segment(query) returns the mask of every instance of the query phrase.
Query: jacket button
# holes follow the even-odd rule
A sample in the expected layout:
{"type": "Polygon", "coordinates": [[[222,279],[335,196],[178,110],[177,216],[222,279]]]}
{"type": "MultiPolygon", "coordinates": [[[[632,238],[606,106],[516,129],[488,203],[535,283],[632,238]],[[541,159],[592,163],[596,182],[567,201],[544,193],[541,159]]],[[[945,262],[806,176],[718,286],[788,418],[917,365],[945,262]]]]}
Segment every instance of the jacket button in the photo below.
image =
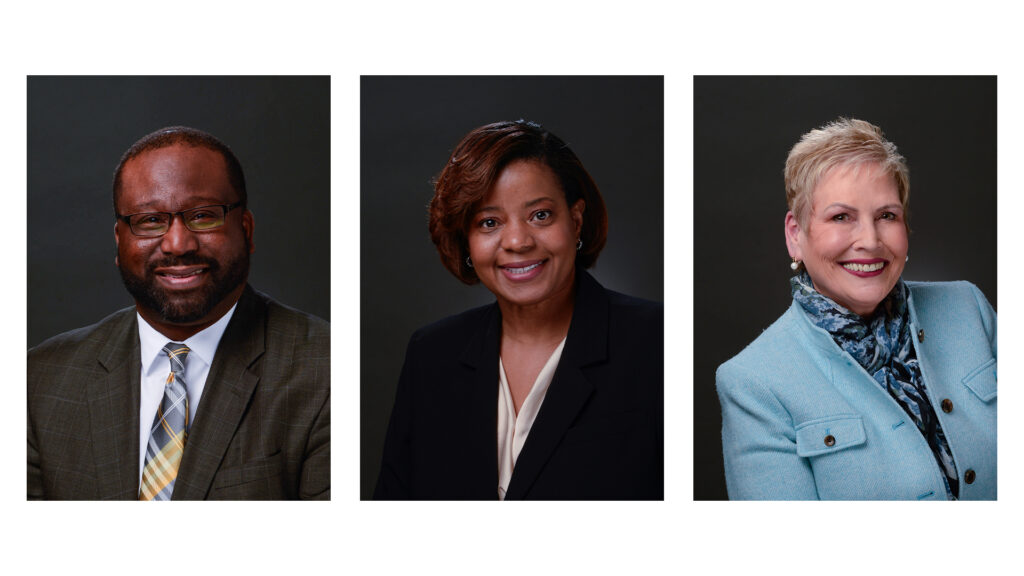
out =
{"type": "Polygon", "coordinates": [[[925,337],[925,333],[923,329],[918,330],[918,338],[919,342],[923,342],[923,341],[925,337]]]}
{"type": "Polygon", "coordinates": [[[835,444],[835,440],[834,436],[830,435],[827,435],[824,439],[824,444],[829,447],[831,447],[835,444]]]}
{"type": "Polygon", "coordinates": [[[964,479],[967,484],[971,484],[975,481],[976,475],[974,469],[968,469],[964,475],[964,479]]]}
{"type": "Polygon", "coordinates": [[[946,413],[951,413],[953,410],[953,404],[951,400],[947,398],[941,401],[941,409],[946,413]]]}

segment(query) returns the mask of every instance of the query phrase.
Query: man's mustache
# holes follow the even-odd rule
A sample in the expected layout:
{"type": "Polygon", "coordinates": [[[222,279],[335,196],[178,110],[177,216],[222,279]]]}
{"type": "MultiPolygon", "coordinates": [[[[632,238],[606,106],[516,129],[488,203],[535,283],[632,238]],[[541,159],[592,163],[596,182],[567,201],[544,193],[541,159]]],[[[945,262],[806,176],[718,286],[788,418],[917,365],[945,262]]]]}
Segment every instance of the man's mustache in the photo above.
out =
{"type": "Polygon", "coordinates": [[[147,268],[149,272],[153,272],[156,268],[167,267],[198,266],[203,266],[212,271],[219,269],[219,264],[216,259],[208,257],[204,257],[194,254],[186,254],[181,256],[169,256],[150,262],[147,268]]]}

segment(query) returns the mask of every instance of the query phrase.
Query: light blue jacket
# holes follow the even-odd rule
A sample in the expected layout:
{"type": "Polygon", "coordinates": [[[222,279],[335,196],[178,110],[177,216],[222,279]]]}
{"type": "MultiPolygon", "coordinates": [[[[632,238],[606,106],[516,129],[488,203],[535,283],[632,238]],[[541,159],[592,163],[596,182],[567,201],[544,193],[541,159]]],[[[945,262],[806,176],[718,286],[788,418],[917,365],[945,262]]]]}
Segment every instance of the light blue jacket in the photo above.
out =
{"type": "MultiPolygon", "coordinates": [[[[924,437],[898,403],[825,331],[815,326],[795,300],[787,312],[742,352],[718,368],[716,379],[723,415],[722,437],[727,488],[731,499],[945,500],[944,477],[924,437]]],[[[991,500],[997,497],[997,378],[996,315],[982,293],[969,282],[910,283],[909,307],[915,347],[931,402],[950,446],[960,480],[960,500],[991,500]]]]}

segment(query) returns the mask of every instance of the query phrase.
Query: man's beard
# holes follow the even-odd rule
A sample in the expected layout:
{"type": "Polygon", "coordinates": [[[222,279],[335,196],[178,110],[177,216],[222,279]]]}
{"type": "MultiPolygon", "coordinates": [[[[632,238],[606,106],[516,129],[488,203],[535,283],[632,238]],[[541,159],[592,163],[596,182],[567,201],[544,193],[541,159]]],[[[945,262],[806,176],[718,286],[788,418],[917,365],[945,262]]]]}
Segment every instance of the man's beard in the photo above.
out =
{"type": "Polygon", "coordinates": [[[180,257],[167,257],[148,264],[143,276],[136,275],[119,265],[122,279],[127,289],[136,301],[137,305],[157,312],[166,322],[176,324],[188,324],[204,318],[235,289],[246,281],[249,269],[249,255],[247,251],[242,251],[241,255],[226,262],[224,266],[214,259],[190,253],[180,257]],[[206,268],[203,274],[210,275],[210,281],[197,289],[179,293],[171,293],[159,285],[154,269],[159,267],[192,266],[200,265],[206,268]]]}

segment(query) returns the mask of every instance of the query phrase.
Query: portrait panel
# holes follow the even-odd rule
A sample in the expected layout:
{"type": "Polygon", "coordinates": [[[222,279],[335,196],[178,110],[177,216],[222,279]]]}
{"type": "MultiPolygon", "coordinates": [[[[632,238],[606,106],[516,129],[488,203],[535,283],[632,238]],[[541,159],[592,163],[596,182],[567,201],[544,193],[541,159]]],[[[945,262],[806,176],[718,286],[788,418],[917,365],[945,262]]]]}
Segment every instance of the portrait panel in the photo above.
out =
{"type": "Polygon", "coordinates": [[[996,308],[996,77],[694,77],[694,377],[694,498],[701,501],[727,498],[722,455],[722,412],[715,389],[715,370],[761,335],[791,304],[789,277],[794,275],[783,231],[787,207],[783,172],[790,149],[808,132],[841,118],[862,119],[879,127],[907,161],[910,176],[909,249],[902,276],[905,281],[970,281],[996,308]]]}

